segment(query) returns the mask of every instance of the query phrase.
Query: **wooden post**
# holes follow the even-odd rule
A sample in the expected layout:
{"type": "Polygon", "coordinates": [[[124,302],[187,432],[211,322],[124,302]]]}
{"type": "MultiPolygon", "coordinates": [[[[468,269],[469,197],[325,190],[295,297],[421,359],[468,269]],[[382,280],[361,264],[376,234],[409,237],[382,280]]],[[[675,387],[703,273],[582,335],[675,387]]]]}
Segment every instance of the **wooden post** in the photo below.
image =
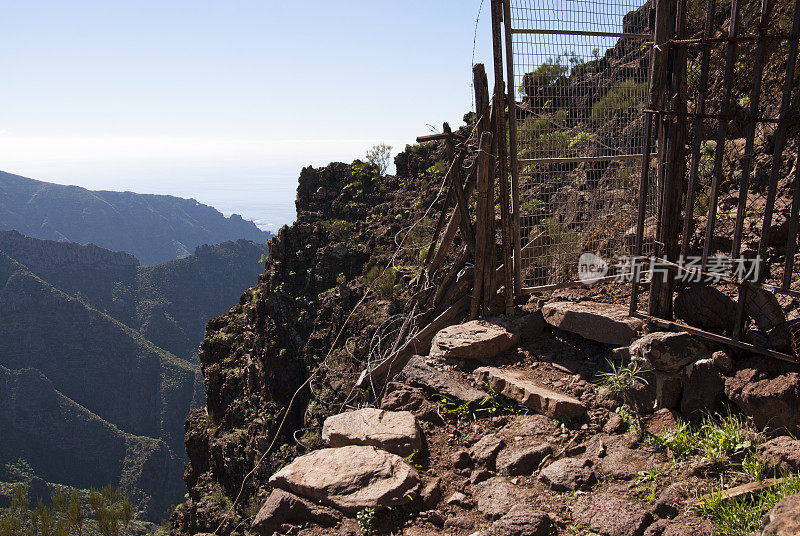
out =
{"type": "Polygon", "coordinates": [[[512,224],[510,210],[510,202],[508,178],[506,124],[505,88],[503,78],[503,56],[501,39],[503,12],[501,0],[492,0],[492,17],[495,87],[493,99],[496,112],[495,135],[498,150],[497,155],[501,222],[502,262],[504,266],[504,285],[505,311],[507,315],[513,314],[514,296],[512,278],[511,252],[513,248],[511,240],[511,232],[512,224]]]}
{"type": "MultiPolygon", "coordinates": [[[[671,65],[667,65],[670,75],[668,87],[670,120],[662,123],[662,133],[658,142],[665,141],[665,153],[666,161],[661,203],[660,241],[663,246],[662,256],[670,262],[676,262],[680,247],[682,198],[685,187],[686,100],[685,95],[686,47],[675,47],[670,50],[671,65]]],[[[669,267],[663,271],[663,276],[654,273],[651,285],[649,310],[651,315],[667,319],[672,317],[672,303],[675,268],[669,267]]],[[[684,34],[686,12],[684,0],[680,0],[674,5],[675,13],[669,17],[675,22],[674,33],[679,40],[684,34]]]]}
{"type": "Polygon", "coordinates": [[[470,318],[477,318],[483,295],[490,293],[490,287],[485,286],[485,274],[487,270],[486,259],[488,253],[487,248],[487,227],[486,223],[489,210],[493,210],[493,207],[489,207],[489,187],[491,172],[491,149],[493,136],[491,132],[484,132],[481,136],[479,143],[479,149],[476,162],[477,170],[477,217],[475,251],[475,263],[473,291],[470,309],[470,318]]]}

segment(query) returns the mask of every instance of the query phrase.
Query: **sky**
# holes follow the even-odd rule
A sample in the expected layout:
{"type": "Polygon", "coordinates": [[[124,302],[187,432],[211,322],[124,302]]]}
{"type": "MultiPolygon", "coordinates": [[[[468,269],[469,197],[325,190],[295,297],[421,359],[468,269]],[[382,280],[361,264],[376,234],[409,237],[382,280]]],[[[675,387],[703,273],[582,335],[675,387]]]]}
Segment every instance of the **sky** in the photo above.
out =
{"type": "MultiPolygon", "coordinates": [[[[387,143],[397,151],[446,120],[455,127],[472,107],[471,71],[475,26],[482,0],[301,2],[261,0],[189,1],[140,0],[136,2],[82,0],[78,2],[29,0],[4,4],[0,27],[0,170],[41,180],[90,188],[166,194],[195,198],[228,214],[236,212],[270,230],[293,220],[297,178],[303,166],[358,159],[374,144],[387,143]]],[[[478,28],[475,61],[492,65],[489,1],[484,0],[478,28]]]]}

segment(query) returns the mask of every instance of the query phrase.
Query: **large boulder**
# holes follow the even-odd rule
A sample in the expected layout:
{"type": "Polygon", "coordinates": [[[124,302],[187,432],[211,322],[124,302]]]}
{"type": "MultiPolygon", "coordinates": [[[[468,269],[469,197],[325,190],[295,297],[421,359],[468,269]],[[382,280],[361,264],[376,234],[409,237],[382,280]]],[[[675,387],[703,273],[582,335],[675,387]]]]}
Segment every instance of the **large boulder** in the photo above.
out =
{"type": "Polygon", "coordinates": [[[587,339],[619,347],[628,345],[642,326],[642,321],[636,318],[630,317],[628,309],[619,305],[591,302],[582,302],[578,303],[565,301],[546,304],[542,309],[543,316],[547,323],[557,328],[577,334],[587,339]]]}
{"type": "Polygon", "coordinates": [[[303,497],[329,505],[348,513],[355,513],[367,507],[397,506],[410,502],[416,495],[421,481],[416,470],[398,456],[371,446],[347,446],[343,447],[321,449],[299,457],[271,477],[269,481],[271,486],[298,494],[303,497]]]}
{"type": "Polygon", "coordinates": [[[422,439],[415,417],[410,411],[388,411],[372,408],[365,408],[358,410],[344,413],[328,417],[324,422],[322,432],[322,439],[326,445],[333,447],[341,447],[351,445],[371,445],[402,456],[407,456],[421,449],[422,439]]]}
{"type": "Polygon", "coordinates": [[[486,363],[493,363],[496,357],[515,346],[519,341],[519,334],[509,330],[499,321],[475,320],[447,327],[438,332],[433,338],[430,355],[447,359],[468,359],[480,361],[486,363]]]}
{"type": "Polygon", "coordinates": [[[733,375],[727,378],[725,384],[725,394],[743,412],[752,418],[757,427],[766,431],[796,433],[800,419],[800,374],[794,370],[792,366],[762,357],[754,357],[739,362],[733,375]]]}
{"type": "Polygon", "coordinates": [[[767,513],[763,520],[763,530],[762,534],[773,536],[797,536],[800,532],[800,493],[786,497],[778,502],[772,510],[767,513]]]}
{"type": "Polygon", "coordinates": [[[552,390],[538,384],[528,371],[517,369],[502,369],[491,367],[482,367],[475,370],[475,376],[478,383],[487,385],[494,391],[519,402],[534,411],[552,418],[563,420],[576,420],[585,418],[587,414],[586,407],[578,400],[572,397],[552,390]]]}
{"type": "Polygon", "coordinates": [[[270,536],[279,530],[283,524],[298,524],[311,522],[324,526],[331,526],[336,524],[339,520],[338,516],[333,512],[320,507],[283,490],[276,489],[269,496],[259,511],[251,525],[252,532],[260,536],[270,536]]]}
{"type": "Polygon", "coordinates": [[[675,316],[691,326],[714,332],[730,332],[735,318],[736,304],[732,299],[715,288],[707,285],[694,285],[680,290],[675,299],[673,308],[675,316]]]}
{"type": "Polygon", "coordinates": [[[707,351],[705,345],[687,333],[681,332],[654,332],[640,338],[630,345],[631,361],[639,364],[641,368],[666,372],[674,372],[679,370],[684,366],[702,357],[707,351]]]}
{"type": "Polygon", "coordinates": [[[640,504],[607,492],[601,492],[580,497],[573,507],[572,516],[575,521],[589,527],[594,532],[604,536],[642,536],[647,528],[653,521],[653,515],[640,504]]]}

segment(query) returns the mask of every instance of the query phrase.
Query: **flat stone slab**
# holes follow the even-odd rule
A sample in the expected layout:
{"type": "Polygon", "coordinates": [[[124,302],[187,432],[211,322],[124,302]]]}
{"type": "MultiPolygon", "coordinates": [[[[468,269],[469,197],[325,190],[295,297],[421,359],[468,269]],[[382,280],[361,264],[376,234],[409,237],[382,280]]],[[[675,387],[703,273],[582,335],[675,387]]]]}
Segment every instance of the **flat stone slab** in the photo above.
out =
{"type": "Polygon", "coordinates": [[[403,373],[412,384],[420,387],[429,392],[449,397],[462,402],[476,402],[486,397],[485,392],[472,386],[466,379],[463,374],[455,370],[447,369],[444,364],[430,364],[424,356],[414,356],[404,368],[403,373]]]}
{"type": "Polygon", "coordinates": [[[542,309],[543,316],[547,323],[560,329],[574,333],[590,340],[619,347],[628,345],[642,326],[642,320],[628,316],[628,308],[619,305],[591,302],[573,302],[566,301],[546,304],[542,309]]]}
{"type": "Polygon", "coordinates": [[[479,384],[486,384],[495,391],[507,397],[518,401],[533,411],[557,419],[583,419],[587,413],[586,407],[578,400],[570,396],[553,391],[534,382],[525,370],[503,369],[491,367],[481,367],[475,370],[475,377],[479,384]]]}
{"type": "Polygon", "coordinates": [[[364,445],[374,446],[395,454],[405,457],[422,448],[422,438],[414,415],[408,411],[388,411],[372,408],[365,408],[358,410],[344,413],[328,417],[324,422],[322,432],[322,438],[326,445],[333,447],[342,447],[352,445],[364,445]]]}
{"type": "Polygon", "coordinates": [[[418,492],[420,478],[416,470],[397,455],[369,446],[348,446],[344,447],[321,449],[299,457],[271,477],[269,481],[270,486],[291,492],[311,500],[318,501],[348,513],[355,513],[367,507],[371,508],[402,505],[412,501],[418,492]]]}
{"type": "Polygon", "coordinates": [[[461,324],[454,325],[443,329],[434,336],[431,347],[430,355],[447,359],[471,359],[490,364],[499,355],[515,346],[519,341],[519,333],[507,329],[500,321],[474,320],[461,324]]]}

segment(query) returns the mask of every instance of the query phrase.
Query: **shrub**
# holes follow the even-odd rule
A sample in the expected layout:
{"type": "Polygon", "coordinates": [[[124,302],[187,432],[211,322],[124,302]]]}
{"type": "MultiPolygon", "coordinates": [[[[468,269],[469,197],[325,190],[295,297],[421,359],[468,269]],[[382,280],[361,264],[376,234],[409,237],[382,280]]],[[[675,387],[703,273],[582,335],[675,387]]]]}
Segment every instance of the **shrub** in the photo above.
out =
{"type": "Polygon", "coordinates": [[[376,167],[381,175],[385,174],[391,160],[391,151],[392,147],[385,144],[379,144],[366,151],[366,161],[376,167]]]}

